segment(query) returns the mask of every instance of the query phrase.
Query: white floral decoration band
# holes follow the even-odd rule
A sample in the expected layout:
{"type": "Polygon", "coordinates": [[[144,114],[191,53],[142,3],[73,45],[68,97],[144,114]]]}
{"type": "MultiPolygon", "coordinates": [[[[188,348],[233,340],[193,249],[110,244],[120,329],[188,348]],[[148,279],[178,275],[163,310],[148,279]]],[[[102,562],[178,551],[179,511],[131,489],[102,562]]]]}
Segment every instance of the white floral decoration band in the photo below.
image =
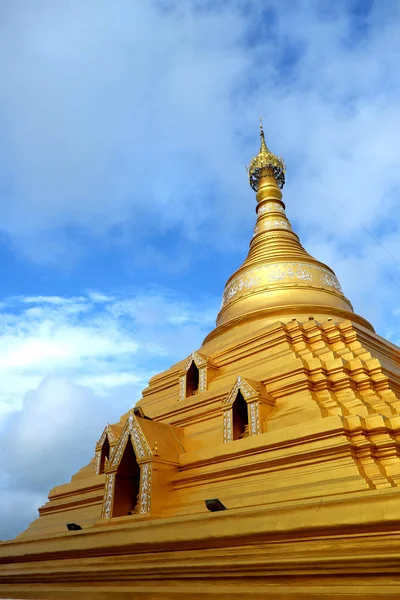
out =
{"type": "MultiPolygon", "coordinates": [[[[149,513],[151,508],[151,490],[152,468],[152,463],[148,462],[140,466],[140,513],[143,514],[149,513]]],[[[115,473],[109,473],[106,477],[105,492],[103,501],[102,518],[111,518],[112,512],[113,501],[115,481],[116,476],[115,473]]]]}
{"type": "Polygon", "coordinates": [[[95,453],[94,473],[94,475],[99,475],[100,471],[101,454],[101,450],[97,450],[95,453]]]}
{"type": "Polygon", "coordinates": [[[152,463],[151,462],[140,465],[141,473],[140,504],[140,514],[150,513],[151,503],[151,489],[152,467],[152,463]]]}
{"type": "Polygon", "coordinates": [[[106,477],[105,490],[103,502],[102,518],[110,518],[112,513],[113,498],[114,494],[115,474],[110,472],[106,477]]]}
{"type": "Polygon", "coordinates": [[[126,446],[129,436],[131,437],[137,459],[142,459],[147,455],[151,455],[151,450],[133,414],[131,413],[128,418],[114,451],[110,460],[110,466],[114,467],[118,465],[126,446]]]}
{"type": "Polygon", "coordinates": [[[228,395],[224,401],[224,405],[231,405],[235,400],[239,389],[244,397],[245,398],[249,398],[257,393],[256,391],[252,389],[250,385],[241,377],[243,376],[238,376],[236,381],[234,385],[228,395]]]}
{"type": "Polygon", "coordinates": [[[193,362],[199,370],[199,392],[203,392],[207,390],[207,375],[208,359],[202,356],[197,352],[193,351],[186,361],[184,366],[183,371],[179,378],[179,396],[180,400],[184,400],[186,397],[186,376],[189,369],[193,362]]]}
{"type": "Polygon", "coordinates": [[[100,438],[96,445],[97,449],[101,447],[103,444],[105,440],[105,439],[107,435],[110,444],[111,444],[115,443],[116,439],[115,435],[110,426],[111,425],[107,425],[104,430],[101,437],[100,438]]]}
{"type": "Polygon", "coordinates": [[[250,411],[251,431],[251,435],[256,435],[260,433],[260,429],[259,406],[259,402],[257,401],[249,404],[250,411]]]}
{"type": "Polygon", "coordinates": [[[289,283],[295,281],[305,281],[319,287],[333,288],[342,294],[342,290],[339,282],[334,274],[326,269],[313,264],[298,262],[292,262],[288,263],[274,263],[253,268],[239,275],[229,282],[224,291],[222,303],[222,308],[234,298],[244,295],[250,291],[266,288],[270,285],[277,283],[289,283]]]}
{"type": "Polygon", "coordinates": [[[278,202],[273,202],[269,201],[257,207],[257,215],[261,215],[267,213],[279,212],[280,213],[285,215],[285,211],[282,205],[278,202]]]}
{"type": "Polygon", "coordinates": [[[207,364],[207,359],[202,356],[197,352],[193,351],[187,359],[183,369],[183,370],[187,372],[193,361],[197,367],[198,368],[199,368],[207,364]]]}
{"type": "Polygon", "coordinates": [[[250,431],[250,435],[256,435],[260,433],[260,421],[259,404],[260,386],[255,382],[249,383],[246,379],[239,375],[234,385],[227,396],[222,402],[223,416],[223,440],[225,444],[233,440],[233,435],[232,427],[233,418],[232,409],[239,390],[247,403],[247,408],[251,426],[250,431]]]}
{"type": "Polygon", "coordinates": [[[223,428],[224,440],[223,438],[224,443],[228,443],[228,442],[232,441],[232,410],[225,410],[223,413],[223,428]]]}
{"type": "Polygon", "coordinates": [[[275,229],[282,229],[291,231],[292,229],[290,222],[283,218],[273,218],[267,217],[269,218],[264,218],[259,220],[256,225],[254,229],[253,237],[260,233],[264,231],[269,231],[275,229]]]}

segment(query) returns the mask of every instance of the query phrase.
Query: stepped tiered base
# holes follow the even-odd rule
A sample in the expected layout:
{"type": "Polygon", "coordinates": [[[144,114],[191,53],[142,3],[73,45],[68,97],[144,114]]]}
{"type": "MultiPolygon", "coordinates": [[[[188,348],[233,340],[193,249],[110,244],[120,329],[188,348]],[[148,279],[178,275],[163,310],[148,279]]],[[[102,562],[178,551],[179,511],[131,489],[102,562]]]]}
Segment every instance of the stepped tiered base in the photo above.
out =
{"type": "Polygon", "coordinates": [[[207,598],[394,598],[400,596],[400,401],[399,349],[356,323],[348,321],[279,322],[225,343],[211,339],[201,348],[198,361],[211,365],[207,385],[202,381],[198,393],[181,400],[181,380],[187,360],[152,379],[139,404],[148,418],[124,416],[108,433],[113,451],[105,474],[93,474],[98,465],[95,459],[67,484],[54,489],[36,521],[14,541],[0,544],[0,598],[49,598],[53,599],[207,598]],[[117,465],[118,443],[133,434],[141,436],[144,450],[141,459],[152,466],[151,507],[131,515],[114,517],[105,510],[105,486],[117,465]],[[250,420],[237,440],[231,441],[223,430],[233,391],[240,389],[260,400],[260,430],[250,420]],[[204,501],[216,497],[227,507],[227,511],[208,513],[204,501]],[[81,525],[83,530],[67,532],[65,524],[73,521],[81,525]]]}
{"type": "Polygon", "coordinates": [[[391,489],[347,496],[339,495],[335,500],[292,503],[283,507],[231,511],[166,519],[155,524],[149,521],[54,536],[38,541],[14,543],[7,548],[7,560],[2,556],[0,597],[7,598],[126,600],[134,598],[172,600],[177,598],[198,599],[212,598],[238,600],[243,598],[304,599],[370,598],[375,599],[399,598],[400,586],[399,566],[400,556],[400,506],[398,490],[391,489]]]}

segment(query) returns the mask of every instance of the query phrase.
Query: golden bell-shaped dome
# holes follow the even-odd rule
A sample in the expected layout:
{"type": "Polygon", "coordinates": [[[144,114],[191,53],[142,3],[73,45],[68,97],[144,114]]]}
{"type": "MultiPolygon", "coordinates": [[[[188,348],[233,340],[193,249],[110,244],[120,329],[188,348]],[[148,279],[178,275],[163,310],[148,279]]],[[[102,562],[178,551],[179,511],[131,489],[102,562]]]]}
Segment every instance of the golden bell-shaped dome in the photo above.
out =
{"type": "Polygon", "coordinates": [[[283,160],[274,155],[266,146],[263,131],[261,127],[261,148],[259,153],[251,162],[248,169],[250,185],[256,192],[257,205],[256,209],[257,219],[248,255],[242,266],[230,277],[225,286],[221,308],[217,318],[216,327],[206,338],[205,343],[229,330],[245,327],[247,331],[278,321],[288,321],[294,318],[305,321],[311,317],[321,321],[333,318],[337,320],[350,319],[372,330],[371,325],[353,312],[352,305],[344,295],[337,277],[331,269],[308,254],[301,244],[286,215],[281,190],[284,184],[286,170],[283,160]]]}

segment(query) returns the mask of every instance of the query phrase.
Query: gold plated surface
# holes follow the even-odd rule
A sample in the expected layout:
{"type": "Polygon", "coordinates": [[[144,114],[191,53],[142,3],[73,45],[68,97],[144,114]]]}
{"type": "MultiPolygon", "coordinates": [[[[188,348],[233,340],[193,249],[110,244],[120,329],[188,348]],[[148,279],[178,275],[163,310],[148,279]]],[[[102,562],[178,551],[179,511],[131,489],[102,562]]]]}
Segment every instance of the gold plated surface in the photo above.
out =
{"type": "Polygon", "coordinates": [[[289,224],[274,170],[267,169],[257,184],[257,225],[246,261],[228,281],[216,327],[200,348],[151,380],[136,408],[123,415],[118,423],[107,426],[93,449],[93,459],[66,483],[52,490],[37,519],[14,541],[0,543],[0,598],[99,600],[141,598],[150,600],[203,599],[237,600],[247,598],[335,600],[342,598],[381,600],[399,598],[400,523],[400,349],[376,334],[367,322],[353,312],[332,270],[306,253],[289,224]],[[121,467],[128,451],[138,484],[127,515],[115,516],[115,489],[126,474],[121,467]],[[218,498],[227,510],[209,514],[204,500],[218,498]],[[78,523],[83,530],[68,532],[65,523],[78,523]],[[106,446],[111,451],[100,474],[100,465],[106,446]],[[196,383],[190,396],[187,384],[196,383]]]}
{"type": "MultiPolygon", "coordinates": [[[[326,265],[313,258],[302,246],[287,217],[280,187],[282,182],[276,172],[277,164],[285,172],[284,163],[269,151],[265,144],[264,133],[261,127],[261,150],[249,165],[250,184],[257,192],[257,219],[248,255],[243,264],[229,279],[224,290],[220,312],[217,318],[217,328],[207,336],[206,340],[223,335],[226,340],[226,329],[230,325],[237,327],[239,319],[242,327],[247,328],[246,320],[256,320],[271,323],[275,319],[283,319],[287,321],[292,318],[305,317],[312,315],[341,318],[349,318],[361,323],[361,319],[354,314],[352,306],[345,296],[334,272],[326,265]],[[251,177],[257,177],[257,185],[253,185],[251,177]]],[[[371,327],[365,320],[362,325],[371,327]]]]}

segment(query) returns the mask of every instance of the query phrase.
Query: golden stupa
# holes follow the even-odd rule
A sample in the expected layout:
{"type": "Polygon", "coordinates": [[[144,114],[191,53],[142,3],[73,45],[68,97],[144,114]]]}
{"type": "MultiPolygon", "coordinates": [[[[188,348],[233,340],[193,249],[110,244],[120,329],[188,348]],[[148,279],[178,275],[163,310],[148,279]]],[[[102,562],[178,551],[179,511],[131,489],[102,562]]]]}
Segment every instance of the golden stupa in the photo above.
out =
{"type": "Polygon", "coordinates": [[[67,483],[52,490],[36,521],[13,541],[0,544],[0,598],[101,599],[222,599],[263,598],[278,599],[397,598],[400,594],[399,570],[400,554],[400,350],[374,333],[372,325],[354,313],[332,269],[307,254],[287,219],[281,191],[285,181],[285,164],[268,149],[261,129],[261,150],[249,165],[249,179],[257,199],[257,220],[247,259],[227,282],[216,326],[199,349],[168,370],[152,378],[141,399],[118,423],[105,427],[93,452],[93,460],[67,483]]]}

